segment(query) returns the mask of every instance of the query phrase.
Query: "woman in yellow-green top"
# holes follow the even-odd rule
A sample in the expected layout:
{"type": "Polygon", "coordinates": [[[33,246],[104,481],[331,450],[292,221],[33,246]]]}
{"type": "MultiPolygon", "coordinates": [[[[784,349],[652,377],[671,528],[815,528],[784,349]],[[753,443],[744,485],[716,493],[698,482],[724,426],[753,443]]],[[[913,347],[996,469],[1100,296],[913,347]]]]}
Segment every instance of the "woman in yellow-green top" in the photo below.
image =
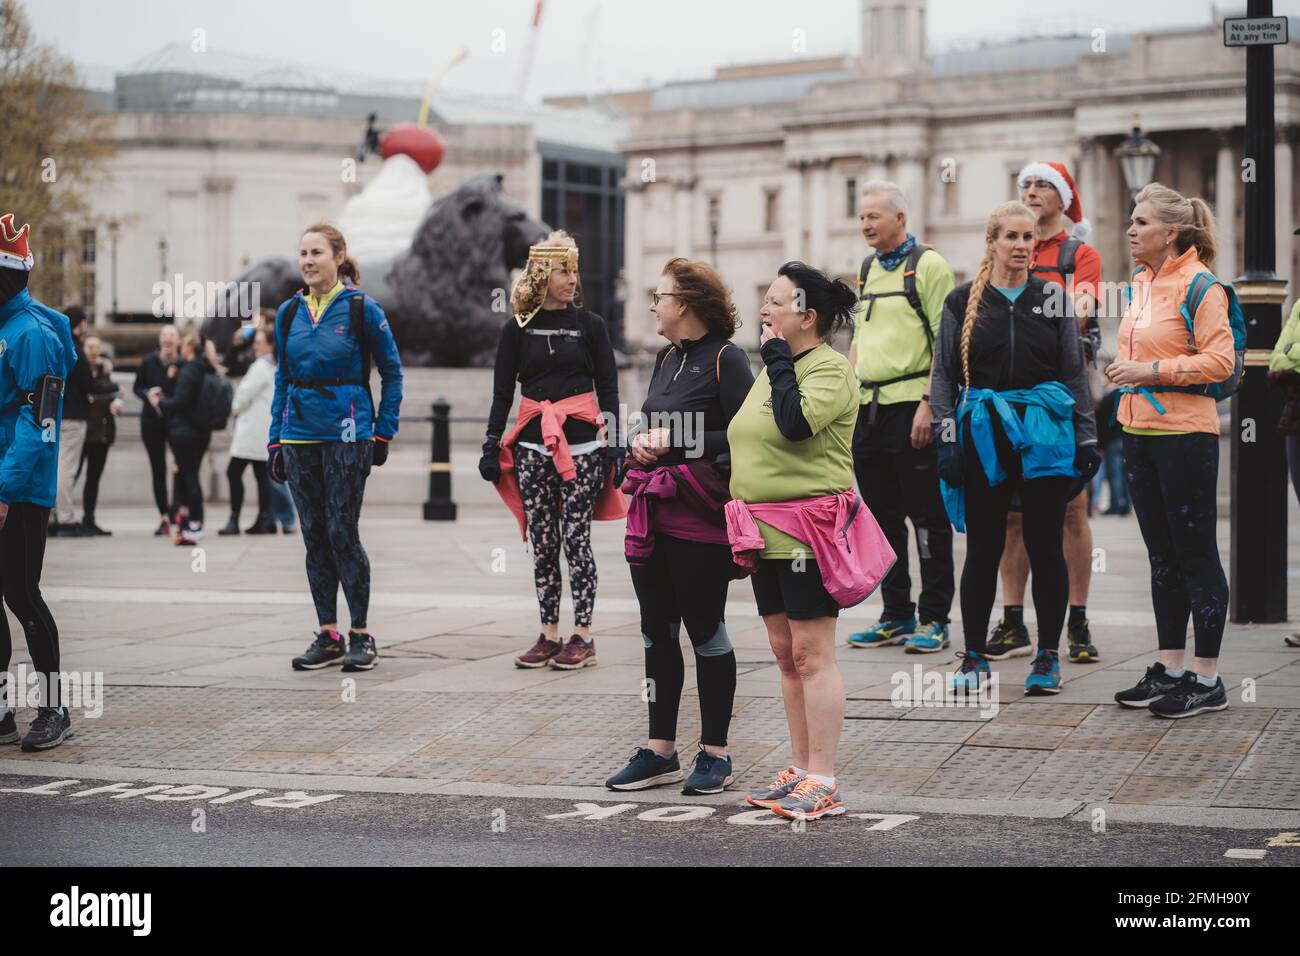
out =
{"type": "MultiPolygon", "coordinates": [[[[851,320],[856,301],[855,290],[798,261],[784,264],[768,290],[762,310],[761,354],[765,367],[727,429],[733,464],[729,490],[735,499],[748,503],[792,501],[841,493],[853,487],[852,439],[859,406],[859,383],[851,363],[827,343],[829,336],[851,320]]],[[[751,583],[779,667],[794,760],[766,789],[749,795],[748,801],[794,819],[811,819],[844,812],[833,770],[844,707],[844,686],[834,658],[835,630],[839,607],[827,592],[810,546],[759,521],[765,547],[751,583]]]]}
{"type": "MultiPolygon", "coordinates": [[[[1297,300],[1275,346],[1270,360],[1268,376],[1270,381],[1284,390],[1283,404],[1278,427],[1284,436],[1289,472],[1295,493],[1300,501],[1300,300],[1297,300]]],[[[1293,647],[1300,647],[1300,633],[1291,633],[1284,638],[1285,643],[1293,647]]]]}
{"type": "Polygon", "coordinates": [[[1193,342],[1189,342],[1186,320],[1179,314],[1194,276],[1210,269],[1215,257],[1214,219],[1208,206],[1201,198],[1188,199],[1159,183],[1149,185],[1138,194],[1128,234],[1132,257],[1142,268],[1134,277],[1132,299],[1119,326],[1117,358],[1105,371],[1110,380],[1127,388],[1118,405],[1118,420],[1124,427],[1125,470],[1134,508],[1149,556],[1152,598],[1159,650],[1158,657],[1135,687],[1116,693],[1116,702],[1129,707],[1147,707],[1159,717],[1182,717],[1226,709],[1228,696],[1216,669],[1230,597],[1216,538],[1219,426],[1215,398],[1192,391],[1158,390],[1162,386],[1190,386],[1221,382],[1233,372],[1235,358],[1225,290],[1215,284],[1206,291],[1193,316],[1193,342]],[[1190,617],[1195,636],[1195,659],[1185,668],[1186,633],[1190,617]]]}

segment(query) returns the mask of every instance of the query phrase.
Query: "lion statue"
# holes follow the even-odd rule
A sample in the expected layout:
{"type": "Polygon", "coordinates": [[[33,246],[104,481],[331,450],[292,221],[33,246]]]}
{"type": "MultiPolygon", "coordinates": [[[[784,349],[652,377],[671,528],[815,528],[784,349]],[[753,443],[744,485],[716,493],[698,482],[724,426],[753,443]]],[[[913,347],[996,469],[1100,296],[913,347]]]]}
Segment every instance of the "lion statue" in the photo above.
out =
{"type": "MultiPolygon", "coordinates": [[[[483,365],[492,363],[502,323],[509,313],[510,271],[526,264],[529,247],[551,232],[548,226],[530,218],[521,207],[503,194],[501,175],[485,174],[470,178],[432,203],[407,251],[379,261],[360,260],[361,288],[385,309],[405,364],[417,366],[454,366],[483,365]]],[[[257,263],[238,276],[236,282],[259,282],[261,304],[276,307],[303,286],[295,259],[277,257],[257,263]]],[[[222,348],[229,342],[240,320],[232,307],[224,317],[208,317],[202,330],[222,348]]]]}

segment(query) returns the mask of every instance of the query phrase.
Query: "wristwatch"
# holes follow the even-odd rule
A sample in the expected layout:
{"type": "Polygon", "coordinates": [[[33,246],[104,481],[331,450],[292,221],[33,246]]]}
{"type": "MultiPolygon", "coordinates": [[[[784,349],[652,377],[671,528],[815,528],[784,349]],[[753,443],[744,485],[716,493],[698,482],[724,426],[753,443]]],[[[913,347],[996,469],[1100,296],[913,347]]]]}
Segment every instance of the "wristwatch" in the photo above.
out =
{"type": "Polygon", "coordinates": [[[929,403],[931,397],[929,393],[926,393],[921,396],[921,401],[929,403]]]}

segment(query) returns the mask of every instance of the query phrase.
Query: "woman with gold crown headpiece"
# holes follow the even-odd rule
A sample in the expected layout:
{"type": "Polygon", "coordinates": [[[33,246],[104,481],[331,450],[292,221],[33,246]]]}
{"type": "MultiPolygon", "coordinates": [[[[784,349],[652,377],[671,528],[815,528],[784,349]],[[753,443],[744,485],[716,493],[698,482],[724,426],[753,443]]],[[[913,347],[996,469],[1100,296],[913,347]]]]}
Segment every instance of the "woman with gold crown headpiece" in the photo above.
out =
{"type": "Polygon", "coordinates": [[[494,484],[532,545],[542,630],[535,644],[515,660],[518,667],[574,669],[596,664],[594,642],[589,636],[597,579],[590,537],[591,519],[618,519],[626,515],[626,504],[612,479],[625,451],[616,441],[619,398],[616,360],[603,318],[582,308],[576,242],[562,230],[530,248],[528,260],[511,291],[512,316],[502,329],[495,366],[494,392],[479,473],[494,484]],[[558,557],[563,543],[574,607],[574,632],[566,644],[558,636],[561,576],[558,557]],[[518,380],[522,397],[515,426],[506,434],[505,426],[518,380]]]}

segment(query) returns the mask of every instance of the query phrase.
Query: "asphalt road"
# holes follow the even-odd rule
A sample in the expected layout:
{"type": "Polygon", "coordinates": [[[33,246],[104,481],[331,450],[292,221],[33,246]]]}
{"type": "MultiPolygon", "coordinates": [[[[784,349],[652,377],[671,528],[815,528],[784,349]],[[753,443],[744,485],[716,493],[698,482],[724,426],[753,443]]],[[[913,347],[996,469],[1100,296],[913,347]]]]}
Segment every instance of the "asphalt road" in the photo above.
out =
{"type": "MultiPolygon", "coordinates": [[[[909,866],[914,865],[1223,866],[1232,868],[1300,865],[1300,846],[1270,848],[1261,860],[1224,858],[1227,849],[1263,849],[1275,831],[1193,827],[1112,821],[1099,833],[1087,821],[924,813],[912,819],[844,816],[807,824],[803,829],[750,813],[748,826],[727,821],[749,810],[737,800],[698,819],[642,819],[642,815],[706,814],[706,809],[639,803],[601,819],[547,818],[574,811],[573,802],[544,799],[349,793],[327,803],[293,809],[254,806],[249,800],[216,806],[201,801],[153,802],[140,796],[118,799],[108,794],[82,796],[5,793],[0,794],[0,864],[35,866],[427,866],[562,865],[909,866]]],[[[0,787],[32,787],[44,780],[0,776],[0,787]]],[[[609,808],[620,802],[612,798],[598,805],[609,808]]],[[[86,780],[77,789],[96,786],[86,780]]]]}

